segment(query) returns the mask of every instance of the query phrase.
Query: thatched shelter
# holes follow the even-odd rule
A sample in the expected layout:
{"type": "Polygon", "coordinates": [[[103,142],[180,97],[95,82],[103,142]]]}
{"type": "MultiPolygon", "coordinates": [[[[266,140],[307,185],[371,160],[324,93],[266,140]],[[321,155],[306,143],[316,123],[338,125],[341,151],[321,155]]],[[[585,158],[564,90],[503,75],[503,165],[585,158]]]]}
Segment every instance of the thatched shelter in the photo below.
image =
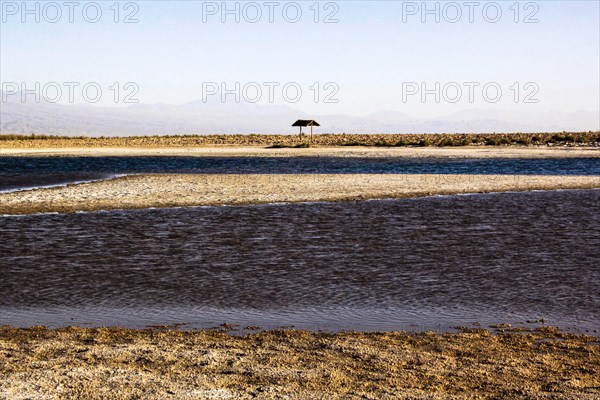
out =
{"type": "Polygon", "coordinates": [[[313,130],[313,126],[315,126],[319,127],[320,125],[317,121],[313,120],[298,120],[291,126],[294,127],[300,127],[300,137],[302,137],[302,127],[309,127],[311,128],[310,135],[311,140],[312,138],[313,130]]]}

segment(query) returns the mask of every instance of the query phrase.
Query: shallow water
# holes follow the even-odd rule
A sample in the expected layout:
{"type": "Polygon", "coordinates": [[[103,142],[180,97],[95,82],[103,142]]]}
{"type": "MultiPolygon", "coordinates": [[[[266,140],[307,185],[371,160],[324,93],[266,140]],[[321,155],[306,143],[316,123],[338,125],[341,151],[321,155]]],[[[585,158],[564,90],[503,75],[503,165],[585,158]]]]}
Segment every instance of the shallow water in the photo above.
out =
{"type": "Polygon", "coordinates": [[[226,322],[243,326],[251,324],[267,328],[292,325],[310,329],[400,330],[445,329],[457,325],[501,323],[526,324],[527,320],[546,319],[546,323],[580,331],[600,332],[600,212],[600,190],[562,191],[455,196],[348,203],[294,204],[239,207],[213,207],[0,217],[0,323],[27,326],[37,324],[60,326],[76,324],[141,326],[187,322],[189,327],[202,328],[226,322]]]}
{"type": "Polygon", "coordinates": [[[285,173],[308,174],[347,174],[358,173],[397,174],[507,174],[536,175],[600,175],[600,158],[497,159],[468,159],[418,158],[414,159],[398,157],[372,158],[326,157],[176,157],[161,156],[105,157],[23,157],[1,156],[0,161],[0,191],[49,184],[64,183],[85,180],[103,179],[117,174],[156,173],[210,173],[281,174],[285,173]]]}

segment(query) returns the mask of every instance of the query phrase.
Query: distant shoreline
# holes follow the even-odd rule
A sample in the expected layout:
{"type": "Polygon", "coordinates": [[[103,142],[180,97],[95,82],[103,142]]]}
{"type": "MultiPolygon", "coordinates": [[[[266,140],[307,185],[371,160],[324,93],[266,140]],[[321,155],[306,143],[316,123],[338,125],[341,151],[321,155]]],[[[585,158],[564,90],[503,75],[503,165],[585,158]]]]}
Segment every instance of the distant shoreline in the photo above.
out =
{"type": "Polygon", "coordinates": [[[152,148],[156,147],[171,148],[186,147],[239,146],[283,148],[290,147],[327,146],[360,147],[479,147],[483,146],[526,147],[600,147],[600,132],[583,132],[537,133],[500,133],[458,134],[315,134],[311,140],[310,135],[273,135],[252,134],[244,135],[192,135],[158,136],[104,137],[70,137],[39,135],[20,135],[4,134],[0,135],[0,149],[28,148],[103,147],[131,147],[152,148]]]}

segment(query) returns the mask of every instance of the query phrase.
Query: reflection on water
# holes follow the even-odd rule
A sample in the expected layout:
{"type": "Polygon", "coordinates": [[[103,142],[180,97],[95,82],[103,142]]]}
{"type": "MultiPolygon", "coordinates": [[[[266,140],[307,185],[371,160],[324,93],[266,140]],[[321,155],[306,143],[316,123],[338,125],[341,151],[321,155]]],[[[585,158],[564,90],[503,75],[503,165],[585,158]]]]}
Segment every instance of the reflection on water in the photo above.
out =
{"type": "Polygon", "coordinates": [[[392,157],[374,158],[332,157],[171,157],[164,156],[106,157],[22,157],[1,156],[0,161],[0,191],[22,187],[29,187],[52,183],[63,183],[84,180],[102,179],[115,174],[158,173],[214,173],[277,174],[290,173],[309,174],[313,173],[348,174],[352,173],[407,174],[498,174],[547,175],[600,175],[600,158],[512,159],[455,159],[433,158],[429,159],[392,157]]]}
{"type": "Polygon", "coordinates": [[[558,326],[597,330],[600,305],[600,239],[600,190],[586,190],[433,197],[429,198],[325,204],[305,204],[100,212],[69,215],[46,215],[0,217],[0,322],[20,325],[47,324],[53,326],[83,323],[136,326],[158,323],[190,322],[192,327],[204,327],[224,322],[264,326],[294,325],[314,329],[410,329],[410,324],[450,326],[471,323],[521,322],[542,318],[558,326]]]}

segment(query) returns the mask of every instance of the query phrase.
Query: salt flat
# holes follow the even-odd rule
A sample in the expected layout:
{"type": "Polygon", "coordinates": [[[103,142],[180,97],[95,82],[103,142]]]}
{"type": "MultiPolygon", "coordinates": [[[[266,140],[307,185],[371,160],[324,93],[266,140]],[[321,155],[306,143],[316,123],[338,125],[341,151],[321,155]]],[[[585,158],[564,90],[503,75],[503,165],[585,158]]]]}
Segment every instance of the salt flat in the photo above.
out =
{"type": "Polygon", "coordinates": [[[67,212],[158,207],[181,207],[215,205],[239,205],[287,202],[350,201],[373,199],[414,197],[445,194],[478,193],[514,191],[565,189],[587,189],[600,187],[600,176],[479,175],[441,174],[437,175],[401,174],[153,174],[127,176],[103,181],[0,194],[0,214],[23,214],[49,212],[67,212]]]}

